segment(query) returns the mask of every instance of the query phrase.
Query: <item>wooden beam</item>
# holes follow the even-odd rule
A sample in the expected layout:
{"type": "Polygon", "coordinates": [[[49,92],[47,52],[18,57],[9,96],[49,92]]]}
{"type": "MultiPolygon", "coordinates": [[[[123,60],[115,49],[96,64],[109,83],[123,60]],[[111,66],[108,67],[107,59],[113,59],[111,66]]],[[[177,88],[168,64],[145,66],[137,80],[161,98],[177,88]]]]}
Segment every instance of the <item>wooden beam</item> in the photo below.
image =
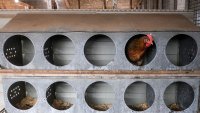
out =
{"type": "Polygon", "coordinates": [[[107,7],[106,0],[104,0],[104,9],[107,9],[106,5],[107,7]]]}
{"type": "Polygon", "coordinates": [[[51,0],[47,0],[47,9],[52,9],[52,7],[51,0]]]}
{"type": "MultiPolygon", "coordinates": [[[[7,69],[1,69],[0,71],[0,75],[5,75],[9,74],[18,76],[24,75],[24,74],[28,76],[32,76],[36,74],[41,74],[41,76],[51,75],[55,75],[62,74],[62,75],[66,74],[104,74],[109,75],[116,74],[114,75],[121,74],[127,74],[129,75],[134,74],[138,75],[136,74],[156,74],[158,76],[162,76],[162,74],[171,74],[172,77],[174,73],[175,74],[187,74],[187,76],[192,75],[194,75],[200,77],[200,71],[198,70],[190,71],[192,70],[184,70],[186,71],[180,70],[147,70],[149,71],[141,70],[23,70],[7,69]]],[[[76,75],[78,76],[80,75],[76,75]]]]}
{"type": "Polygon", "coordinates": [[[163,0],[158,0],[158,9],[163,9],[163,0]]]}
{"type": "Polygon", "coordinates": [[[185,10],[186,9],[186,5],[187,1],[186,3],[187,0],[177,0],[177,10],[185,10]]]}
{"type": "Polygon", "coordinates": [[[130,9],[133,9],[132,4],[133,6],[132,0],[130,0],[130,9]]]}
{"type": "Polygon", "coordinates": [[[78,0],[78,7],[80,10],[81,6],[80,0],[78,0]]]}
{"type": "Polygon", "coordinates": [[[169,9],[172,10],[176,9],[175,8],[175,0],[168,0],[169,4],[167,5],[169,5],[169,9]]]}

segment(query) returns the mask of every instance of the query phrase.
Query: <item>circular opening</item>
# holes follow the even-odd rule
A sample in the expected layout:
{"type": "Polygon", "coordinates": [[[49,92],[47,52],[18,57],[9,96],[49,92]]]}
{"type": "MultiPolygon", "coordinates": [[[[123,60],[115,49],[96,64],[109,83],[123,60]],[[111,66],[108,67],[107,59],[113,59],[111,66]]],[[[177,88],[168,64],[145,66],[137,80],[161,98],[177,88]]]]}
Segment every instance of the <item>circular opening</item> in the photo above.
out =
{"type": "Polygon", "coordinates": [[[108,83],[102,82],[96,82],[92,84],[87,88],[87,89],[85,93],[85,99],[87,103],[92,109],[100,111],[106,111],[111,108],[115,98],[115,96],[114,92],[112,88],[108,83]]]}
{"type": "Polygon", "coordinates": [[[4,45],[4,54],[7,60],[11,63],[17,66],[23,66],[29,64],[32,60],[34,56],[35,52],[33,44],[27,37],[20,35],[16,35],[14,36],[13,36],[6,40],[5,44],[4,45]]]}
{"type": "Polygon", "coordinates": [[[86,44],[84,50],[85,55],[88,61],[92,64],[98,66],[104,66],[111,62],[112,61],[114,61],[115,52],[116,50],[115,51],[115,46],[113,42],[108,36],[102,35],[96,35],[92,37],[86,42],[86,44]]]}
{"type": "Polygon", "coordinates": [[[48,102],[50,106],[58,110],[66,110],[73,106],[74,102],[75,104],[76,97],[76,93],[74,89],[73,90],[72,86],[67,83],[63,82],[56,82],[52,84],[48,87],[48,88],[46,92],[46,97],[48,102]]]}
{"type": "Polygon", "coordinates": [[[153,88],[148,84],[144,82],[135,82],[128,86],[128,87],[125,92],[125,96],[124,99],[127,106],[131,109],[135,111],[144,111],[151,107],[153,103],[155,98],[155,94],[153,88]]]}
{"type": "Polygon", "coordinates": [[[194,39],[191,37],[187,35],[182,34],[178,34],[180,35],[177,35],[170,39],[167,45],[166,50],[166,54],[170,62],[177,66],[183,66],[187,65],[192,62],[195,58],[197,53],[197,45],[194,39]]]}
{"type": "Polygon", "coordinates": [[[139,35],[136,35],[129,39],[129,40],[126,45],[125,50],[126,57],[129,61],[130,62],[135,65],[139,66],[143,66],[151,62],[155,56],[156,52],[156,45],[153,40],[153,45],[150,45],[148,48],[145,44],[145,40],[148,39],[147,35],[141,34],[137,34],[139,35]]]}
{"type": "Polygon", "coordinates": [[[165,103],[170,110],[175,111],[182,111],[188,108],[189,108],[189,106],[193,103],[194,97],[194,92],[192,87],[188,84],[184,82],[177,82],[173,83],[167,87],[164,93],[164,99],[165,103]]]}
{"type": "Polygon", "coordinates": [[[11,85],[8,90],[7,96],[10,103],[16,108],[22,110],[27,110],[31,108],[36,104],[37,100],[37,93],[35,89],[30,83],[23,81],[18,81],[20,82],[16,82],[11,85]]]}
{"type": "Polygon", "coordinates": [[[48,61],[52,64],[56,66],[62,66],[66,65],[70,63],[74,57],[75,52],[75,48],[71,40],[67,37],[63,35],[55,35],[51,37],[45,42],[44,49],[44,55],[48,61]]]}

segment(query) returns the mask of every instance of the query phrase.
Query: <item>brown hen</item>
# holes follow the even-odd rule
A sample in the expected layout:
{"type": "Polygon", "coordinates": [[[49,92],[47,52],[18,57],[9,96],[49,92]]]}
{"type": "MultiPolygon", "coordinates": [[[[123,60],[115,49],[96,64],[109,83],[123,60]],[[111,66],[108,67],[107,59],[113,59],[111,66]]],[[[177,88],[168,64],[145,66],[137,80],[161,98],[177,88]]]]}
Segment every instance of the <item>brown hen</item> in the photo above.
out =
{"type": "Polygon", "coordinates": [[[151,35],[149,33],[148,35],[144,35],[138,38],[136,38],[130,41],[127,46],[127,53],[129,60],[135,64],[140,66],[141,65],[143,64],[143,58],[146,51],[152,44],[153,46],[153,39],[151,35]]]}

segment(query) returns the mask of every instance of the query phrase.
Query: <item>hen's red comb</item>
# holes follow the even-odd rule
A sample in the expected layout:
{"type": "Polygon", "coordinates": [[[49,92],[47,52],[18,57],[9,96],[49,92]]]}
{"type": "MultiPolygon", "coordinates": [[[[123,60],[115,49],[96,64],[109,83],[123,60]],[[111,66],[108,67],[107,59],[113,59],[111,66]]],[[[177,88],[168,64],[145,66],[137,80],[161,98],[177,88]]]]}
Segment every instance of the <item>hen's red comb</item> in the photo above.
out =
{"type": "Polygon", "coordinates": [[[148,37],[151,42],[153,42],[154,39],[153,38],[151,34],[147,34],[146,36],[148,37]]]}
{"type": "Polygon", "coordinates": [[[147,34],[146,36],[150,39],[148,40],[150,41],[146,42],[146,47],[151,47],[149,46],[153,45],[153,40],[154,40],[151,34],[147,34]]]}

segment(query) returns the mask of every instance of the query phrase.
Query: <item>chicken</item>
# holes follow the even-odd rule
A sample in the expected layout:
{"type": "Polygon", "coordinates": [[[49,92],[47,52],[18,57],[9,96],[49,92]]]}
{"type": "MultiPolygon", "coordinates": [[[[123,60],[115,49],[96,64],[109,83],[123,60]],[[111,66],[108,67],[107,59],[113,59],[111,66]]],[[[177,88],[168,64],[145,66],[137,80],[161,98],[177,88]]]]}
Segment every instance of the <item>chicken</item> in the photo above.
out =
{"type": "Polygon", "coordinates": [[[132,41],[128,43],[127,48],[127,54],[130,61],[139,66],[143,64],[143,58],[146,51],[152,44],[153,46],[153,38],[151,34],[147,34],[149,35],[145,35],[138,38],[133,39],[132,41]]]}

